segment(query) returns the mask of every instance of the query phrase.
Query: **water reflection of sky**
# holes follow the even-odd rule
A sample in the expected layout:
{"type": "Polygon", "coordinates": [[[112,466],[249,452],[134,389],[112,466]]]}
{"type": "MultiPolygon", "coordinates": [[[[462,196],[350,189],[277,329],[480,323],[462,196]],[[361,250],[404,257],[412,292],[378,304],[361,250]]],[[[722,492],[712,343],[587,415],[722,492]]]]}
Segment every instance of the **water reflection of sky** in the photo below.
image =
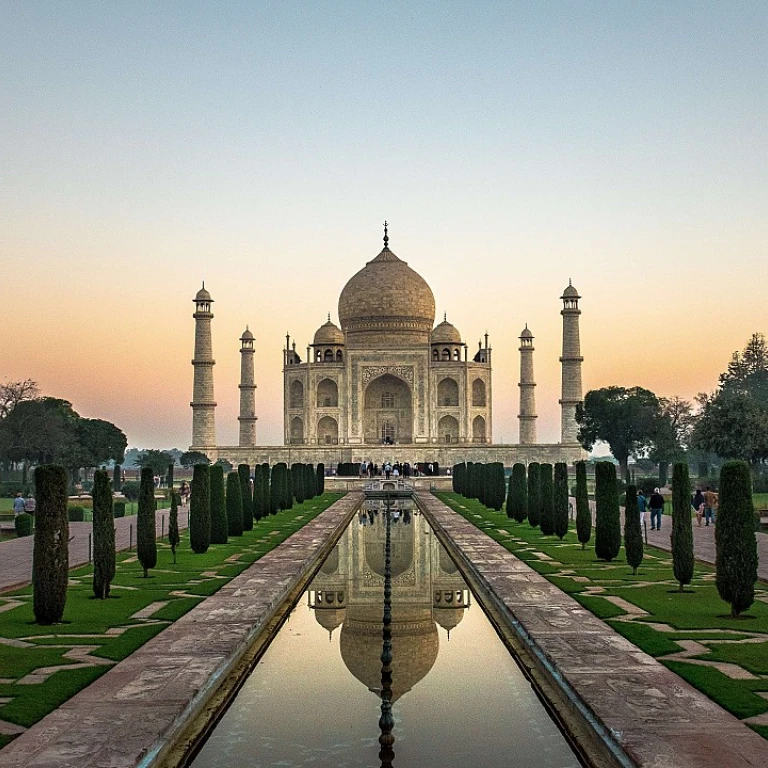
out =
{"type": "MultiPolygon", "coordinates": [[[[524,766],[528,768],[571,768],[580,765],[477,604],[471,599],[464,581],[420,514],[402,511],[392,527],[393,583],[392,606],[395,766],[425,768],[455,766],[524,766]]],[[[385,525],[382,512],[372,510],[364,515],[357,515],[193,763],[194,768],[281,766],[377,766],[379,699],[385,525]]]]}

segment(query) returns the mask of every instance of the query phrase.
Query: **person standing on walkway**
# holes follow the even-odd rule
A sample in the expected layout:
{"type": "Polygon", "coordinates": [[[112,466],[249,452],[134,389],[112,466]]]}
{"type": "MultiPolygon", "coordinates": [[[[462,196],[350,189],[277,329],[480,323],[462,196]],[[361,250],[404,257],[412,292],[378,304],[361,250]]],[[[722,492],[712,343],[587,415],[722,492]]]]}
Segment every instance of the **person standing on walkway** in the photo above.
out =
{"type": "Polygon", "coordinates": [[[711,521],[714,525],[715,519],[715,512],[718,501],[718,495],[712,490],[710,486],[707,486],[704,496],[704,507],[705,525],[709,526],[711,521]]]}
{"type": "Polygon", "coordinates": [[[24,509],[25,513],[34,515],[36,508],[36,500],[30,491],[27,498],[24,503],[24,509]]]}
{"type": "Polygon", "coordinates": [[[701,527],[703,514],[705,507],[705,498],[700,489],[696,489],[695,495],[692,498],[691,503],[696,515],[697,523],[698,527],[701,527]]]}
{"type": "Polygon", "coordinates": [[[664,500],[659,491],[658,486],[654,491],[650,498],[649,503],[651,514],[651,530],[660,530],[664,504],[664,500]]]}
{"type": "Polygon", "coordinates": [[[25,513],[25,502],[21,492],[17,492],[15,499],[14,497],[13,508],[14,516],[25,513]]]}
{"type": "Polygon", "coordinates": [[[642,489],[638,489],[637,494],[637,503],[640,521],[641,529],[643,528],[644,521],[647,504],[647,500],[643,493],[642,489]]]}

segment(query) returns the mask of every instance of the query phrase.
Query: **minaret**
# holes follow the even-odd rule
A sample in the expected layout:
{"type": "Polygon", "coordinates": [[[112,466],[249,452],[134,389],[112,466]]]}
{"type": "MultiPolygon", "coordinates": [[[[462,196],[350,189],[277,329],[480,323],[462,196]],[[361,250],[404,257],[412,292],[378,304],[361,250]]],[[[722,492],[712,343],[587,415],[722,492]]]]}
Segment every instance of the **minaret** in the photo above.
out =
{"type": "Polygon", "coordinates": [[[533,361],[534,348],[533,343],[534,336],[526,325],[520,336],[520,380],[519,385],[520,389],[519,422],[519,444],[524,445],[536,444],[537,440],[535,397],[535,387],[533,361]]]}
{"type": "Polygon", "coordinates": [[[562,366],[561,415],[561,444],[577,444],[578,425],[575,419],[576,405],[582,401],[582,389],[581,366],[583,359],[580,353],[579,318],[581,313],[578,307],[579,293],[570,281],[561,298],[564,304],[561,313],[563,320],[563,337],[561,362],[562,366]]]}
{"type": "Polygon", "coordinates": [[[192,363],[194,369],[193,400],[190,404],[193,410],[192,443],[193,449],[216,446],[215,425],[215,411],[216,403],[214,399],[213,368],[215,364],[212,353],[211,321],[213,317],[211,310],[212,299],[204,285],[194,298],[195,310],[193,317],[195,321],[195,348],[192,363]]]}
{"type": "Polygon", "coordinates": [[[241,380],[239,385],[240,393],[239,440],[239,447],[248,447],[256,445],[256,424],[257,418],[255,414],[255,394],[256,386],[254,382],[254,337],[247,327],[241,338],[241,380]]]}

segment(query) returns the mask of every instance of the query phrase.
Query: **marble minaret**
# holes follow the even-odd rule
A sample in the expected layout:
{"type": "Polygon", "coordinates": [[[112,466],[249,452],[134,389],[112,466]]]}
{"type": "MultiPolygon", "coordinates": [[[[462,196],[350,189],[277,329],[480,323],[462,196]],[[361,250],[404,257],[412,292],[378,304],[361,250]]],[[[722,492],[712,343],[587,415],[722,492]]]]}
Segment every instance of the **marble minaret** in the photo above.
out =
{"type": "Polygon", "coordinates": [[[519,385],[520,389],[519,420],[519,444],[524,445],[536,444],[537,440],[535,396],[535,386],[533,362],[533,355],[534,349],[533,342],[534,336],[526,325],[520,336],[520,380],[519,385]]]}
{"type": "Polygon", "coordinates": [[[239,447],[248,447],[256,445],[256,424],[257,418],[255,414],[255,393],[256,387],[254,377],[254,338],[247,326],[241,338],[241,380],[239,385],[240,393],[239,440],[239,447]]]}
{"type": "Polygon", "coordinates": [[[212,299],[203,282],[203,286],[194,299],[195,309],[193,316],[195,320],[195,348],[192,363],[194,370],[193,400],[190,404],[193,410],[192,447],[199,449],[216,446],[215,419],[215,409],[213,371],[214,362],[212,350],[211,321],[213,317],[211,309],[212,299]]]}
{"type": "Polygon", "coordinates": [[[583,401],[581,367],[583,359],[580,353],[579,318],[581,313],[578,307],[580,296],[570,280],[561,297],[564,306],[561,312],[563,323],[562,355],[560,359],[562,366],[561,415],[561,444],[577,444],[578,425],[575,418],[575,410],[578,403],[583,401]]]}

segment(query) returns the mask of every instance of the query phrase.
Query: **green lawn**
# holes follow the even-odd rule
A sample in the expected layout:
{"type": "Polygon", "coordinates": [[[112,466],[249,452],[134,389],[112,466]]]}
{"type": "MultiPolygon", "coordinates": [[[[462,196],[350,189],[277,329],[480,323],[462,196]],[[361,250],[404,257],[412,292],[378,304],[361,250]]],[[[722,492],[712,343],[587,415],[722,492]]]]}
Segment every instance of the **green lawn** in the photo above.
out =
{"type": "MultiPolygon", "coordinates": [[[[720,599],[714,583],[714,568],[697,563],[692,583],[681,594],[673,577],[671,553],[647,546],[637,574],[633,576],[622,551],[611,564],[597,559],[591,541],[584,550],[576,539],[573,520],[569,532],[561,543],[555,536],[544,537],[527,522],[519,524],[473,500],[450,493],[439,493],[438,497],[596,615],[633,643],[679,674],[719,704],[741,719],[768,712],[768,701],[757,693],[768,691],[768,588],[760,582],[756,585],[756,600],[740,620],[730,618],[730,606],[720,599]],[[666,657],[685,650],[679,643],[686,640],[699,642],[702,652],[690,654],[693,659],[730,664],[754,675],[757,679],[735,679],[712,667],[666,657]],[[648,613],[633,618],[608,598],[620,598],[648,613]],[[542,553],[553,559],[541,562],[536,553],[542,553]],[[601,589],[600,594],[586,594],[601,589]]],[[[754,730],[768,739],[768,728],[756,726],[754,730]]]]}
{"type": "MultiPolygon", "coordinates": [[[[90,655],[113,661],[123,659],[222,586],[319,514],[343,494],[326,494],[256,523],[254,530],[232,538],[227,545],[212,545],[205,554],[193,554],[185,534],[179,546],[175,565],[167,541],[158,541],[158,563],[146,580],[133,552],[119,554],[116,574],[109,599],[103,601],[92,598],[93,567],[85,566],[71,571],[63,623],[47,627],[35,625],[31,603],[32,587],[0,595],[0,605],[17,604],[0,613],[0,638],[16,642],[16,646],[0,643],[0,698],[11,699],[0,707],[0,719],[28,727],[39,720],[106,671],[111,665],[89,667],[73,670],[65,669],[75,661],[64,656],[68,651],[81,645],[95,646],[90,655]],[[43,668],[63,666],[38,684],[18,684],[25,676],[43,668]],[[146,619],[131,618],[138,612],[155,602],[167,603],[146,619]]],[[[3,737],[0,746],[10,739],[3,737]]]]}

